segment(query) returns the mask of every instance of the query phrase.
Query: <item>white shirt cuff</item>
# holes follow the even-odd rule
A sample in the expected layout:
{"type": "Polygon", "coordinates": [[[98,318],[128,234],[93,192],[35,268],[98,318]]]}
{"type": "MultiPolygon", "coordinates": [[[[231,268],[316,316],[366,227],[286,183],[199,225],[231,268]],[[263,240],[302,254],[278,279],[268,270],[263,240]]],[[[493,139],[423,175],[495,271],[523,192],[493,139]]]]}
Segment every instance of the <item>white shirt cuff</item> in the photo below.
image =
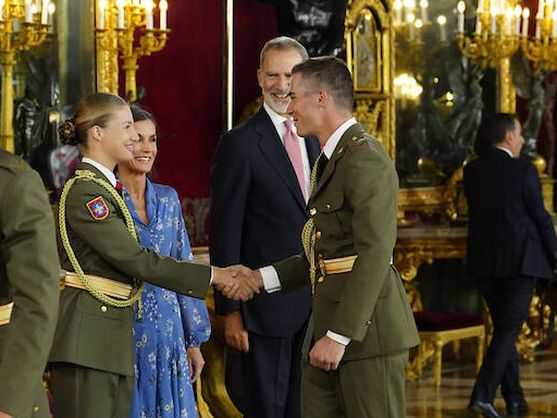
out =
{"type": "Polygon", "coordinates": [[[351,339],[342,335],[336,333],[329,330],[328,330],[326,334],[326,336],[339,343],[345,346],[346,346],[350,343],[351,339]]]}
{"type": "Polygon", "coordinates": [[[279,279],[278,274],[273,266],[266,266],[259,269],[261,274],[265,290],[269,293],[273,293],[281,290],[281,284],[279,279]]]}

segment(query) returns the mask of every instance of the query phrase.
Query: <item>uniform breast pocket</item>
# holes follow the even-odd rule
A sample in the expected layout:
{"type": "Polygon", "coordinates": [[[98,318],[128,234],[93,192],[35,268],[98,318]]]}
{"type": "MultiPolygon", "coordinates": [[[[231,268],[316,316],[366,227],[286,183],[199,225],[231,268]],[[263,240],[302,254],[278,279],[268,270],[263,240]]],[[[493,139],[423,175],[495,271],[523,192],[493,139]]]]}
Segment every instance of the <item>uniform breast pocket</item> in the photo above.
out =
{"type": "Polygon", "coordinates": [[[97,316],[110,319],[119,320],[127,319],[131,314],[130,308],[117,308],[99,301],[87,292],[83,291],[78,295],[77,310],[81,313],[97,316]]]}
{"type": "Polygon", "coordinates": [[[341,192],[333,192],[323,196],[316,204],[316,207],[318,215],[316,222],[318,229],[325,233],[335,235],[339,233],[342,229],[342,218],[341,214],[344,203],[344,194],[341,192]]]}

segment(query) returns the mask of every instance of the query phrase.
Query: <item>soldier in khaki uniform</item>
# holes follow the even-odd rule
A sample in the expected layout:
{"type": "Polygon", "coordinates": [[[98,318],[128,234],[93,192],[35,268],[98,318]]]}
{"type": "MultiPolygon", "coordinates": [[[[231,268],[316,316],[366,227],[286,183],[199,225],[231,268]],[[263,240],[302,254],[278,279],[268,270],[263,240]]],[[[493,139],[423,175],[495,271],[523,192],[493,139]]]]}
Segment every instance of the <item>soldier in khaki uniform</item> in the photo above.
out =
{"type": "Polygon", "coordinates": [[[230,297],[245,300],[252,297],[255,286],[245,275],[252,272],[241,268],[221,269],[177,261],[141,247],[136,240],[133,221],[124,202],[118,193],[118,184],[112,171],[117,163],[132,160],[131,146],[137,139],[129,106],[119,96],[97,93],[82,100],[78,106],[73,120],[65,122],[60,131],[63,142],[80,146],[84,158],[65,187],[60,200],[59,223],[62,268],[66,271],[60,303],[60,316],[49,361],[52,371],[52,390],[55,402],[56,418],[127,418],[131,404],[133,365],[133,344],[132,335],[133,303],[138,303],[138,316],[141,313],[141,281],[146,281],[192,297],[204,298],[210,282],[230,297]]]}
{"type": "Polygon", "coordinates": [[[0,149],[0,223],[2,244],[0,250],[2,265],[0,269],[0,418],[50,417],[46,393],[42,383],[42,377],[53,338],[58,309],[60,268],[56,248],[54,221],[43,184],[38,174],[19,158],[0,149]]]}
{"type": "Polygon", "coordinates": [[[335,57],[312,58],[294,67],[290,94],[292,100],[288,110],[293,117],[300,135],[318,137],[324,148],[312,172],[312,190],[308,205],[310,218],[301,235],[306,254],[291,258],[260,270],[266,289],[288,291],[307,283],[309,274],[313,289],[313,316],[306,336],[304,357],[310,361],[304,365],[302,377],[302,417],[307,418],[405,418],[405,368],[409,348],[418,344],[417,331],[401,280],[391,262],[396,236],[396,223],[398,180],[394,167],[380,143],[365,132],[352,116],[353,88],[351,76],[345,64],[335,57]]]}

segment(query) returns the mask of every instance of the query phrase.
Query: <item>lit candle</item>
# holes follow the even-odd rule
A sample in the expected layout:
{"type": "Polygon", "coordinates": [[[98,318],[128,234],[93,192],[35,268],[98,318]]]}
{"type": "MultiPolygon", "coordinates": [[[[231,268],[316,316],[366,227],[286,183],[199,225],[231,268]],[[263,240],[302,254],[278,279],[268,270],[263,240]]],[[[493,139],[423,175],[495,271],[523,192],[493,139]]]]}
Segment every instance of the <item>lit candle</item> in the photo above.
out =
{"type": "Polygon", "coordinates": [[[421,13],[421,19],[423,23],[427,23],[428,21],[428,16],[427,9],[429,5],[428,0],[420,0],[419,5],[420,5],[421,13]]]}
{"type": "Polygon", "coordinates": [[[543,0],[539,0],[538,7],[538,12],[537,16],[540,18],[542,18],[544,17],[545,9],[545,1],[543,0]]]}
{"type": "Polygon", "coordinates": [[[492,10],[491,17],[491,33],[494,34],[496,33],[496,26],[497,12],[495,8],[492,10]]]}
{"type": "Polygon", "coordinates": [[[0,21],[3,21],[3,12],[5,1],[6,0],[0,0],[0,21]]]}
{"type": "Polygon", "coordinates": [[[553,38],[557,38],[557,11],[553,11],[551,16],[552,18],[553,23],[553,27],[552,34],[553,38]]]}
{"type": "Polygon", "coordinates": [[[122,29],[124,28],[125,24],[125,0],[118,0],[117,3],[118,15],[117,24],[117,28],[122,29]]]}
{"type": "Polygon", "coordinates": [[[400,25],[402,22],[402,6],[403,8],[402,0],[396,0],[393,2],[394,16],[395,25],[400,25]]]}
{"type": "Polygon", "coordinates": [[[414,31],[415,15],[412,13],[408,13],[406,20],[407,20],[408,24],[409,36],[409,40],[412,41],[414,40],[415,35],[414,31]]]}
{"type": "Polygon", "coordinates": [[[50,2],[48,6],[48,18],[49,32],[52,33],[54,32],[54,15],[56,8],[54,3],[52,2],[50,2]]]}
{"type": "Polygon", "coordinates": [[[528,36],[529,22],[530,11],[529,8],[525,8],[522,13],[523,20],[522,25],[522,35],[523,37],[527,37],[528,36]]]}
{"type": "Polygon", "coordinates": [[[443,15],[439,15],[437,19],[437,23],[439,24],[439,38],[442,43],[446,41],[446,31],[445,27],[446,23],[446,17],[443,15]]]}
{"type": "Polygon", "coordinates": [[[465,6],[466,8],[464,1],[459,1],[457,5],[458,15],[458,32],[463,34],[464,30],[464,16],[465,6]]]}
{"type": "Polygon", "coordinates": [[[25,22],[28,23],[32,23],[33,21],[33,16],[31,0],[25,0],[25,5],[24,3],[25,11],[25,22]]]}
{"type": "Polygon", "coordinates": [[[514,17],[514,12],[512,8],[508,7],[505,12],[504,19],[504,34],[507,35],[511,35],[512,31],[512,21],[514,17]]]}
{"type": "Polygon", "coordinates": [[[482,30],[482,22],[481,18],[483,13],[483,9],[478,8],[476,16],[476,27],[475,25],[476,34],[481,34],[482,30]]]}
{"type": "Polygon", "coordinates": [[[105,11],[107,6],[106,1],[107,0],[99,0],[99,4],[98,2],[99,8],[98,20],[97,29],[103,30],[105,26],[105,11]]]}
{"type": "Polygon", "coordinates": [[[49,0],[42,0],[41,11],[41,24],[42,24],[46,25],[48,21],[48,8],[49,0]]]}
{"type": "Polygon", "coordinates": [[[517,5],[514,10],[515,28],[515,34],[518,35],[520,34],[520,23],[521,19],[522,9],[519,5],[517,5]]]}
{"type": "Polygon", "coordinates": [[[159,2],[160,16],[160,29],[162,30],[166,30],[167,28],[167,15],[168,5],[167,0],[162,0],[159,2]]]}
{"type": "Polygon", "coordinates": [[[146,29],[150,30],[154,28],[153,13],[153,5],[152,0],[146,0],[144,1],[144,5],[146,16],[146,29]]]}
{"type": "Polygon", "coordinates": [[[420,19],[416,19],[415,24],[415,26],[417,34],[417,42],[420,43],[421,43],[421,30],[423,27],[423,21],[420,19]]]}

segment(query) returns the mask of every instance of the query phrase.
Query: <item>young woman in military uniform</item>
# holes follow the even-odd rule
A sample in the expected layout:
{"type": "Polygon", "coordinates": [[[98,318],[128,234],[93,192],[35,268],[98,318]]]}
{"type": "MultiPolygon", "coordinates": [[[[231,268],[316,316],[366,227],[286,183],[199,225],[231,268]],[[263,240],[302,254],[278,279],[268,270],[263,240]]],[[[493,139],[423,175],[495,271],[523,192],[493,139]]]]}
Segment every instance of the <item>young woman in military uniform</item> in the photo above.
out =
{"type": "Polygon", "coordinates": [[[52,372],[52,386],[57,418],[127,418],[131,402],[133,362],[132,324],[134,303],[139,302],[138,315],[141,315],[141,281],[146,281],[192,297],[204,298],[210,282],[237,299],[249,299],[257,288],[249,276],[250,270],[239,267],[222,269],[182,262],[166,257],[162,257],[138,244],[133,221],[117,189],[117,184],[113,171],[117,163],[132,160],[132,143],[138,139],[129,106],[120,97],[103,93],[96,93],[80,101],[73,119],[64,123],[59,130],[63,144],[78,145],[84,158],[68,181],[61,196],[59,211],[60,254],[62,268],[66,271],[60,303],[59,320],[49,361],[52,372]]]}

